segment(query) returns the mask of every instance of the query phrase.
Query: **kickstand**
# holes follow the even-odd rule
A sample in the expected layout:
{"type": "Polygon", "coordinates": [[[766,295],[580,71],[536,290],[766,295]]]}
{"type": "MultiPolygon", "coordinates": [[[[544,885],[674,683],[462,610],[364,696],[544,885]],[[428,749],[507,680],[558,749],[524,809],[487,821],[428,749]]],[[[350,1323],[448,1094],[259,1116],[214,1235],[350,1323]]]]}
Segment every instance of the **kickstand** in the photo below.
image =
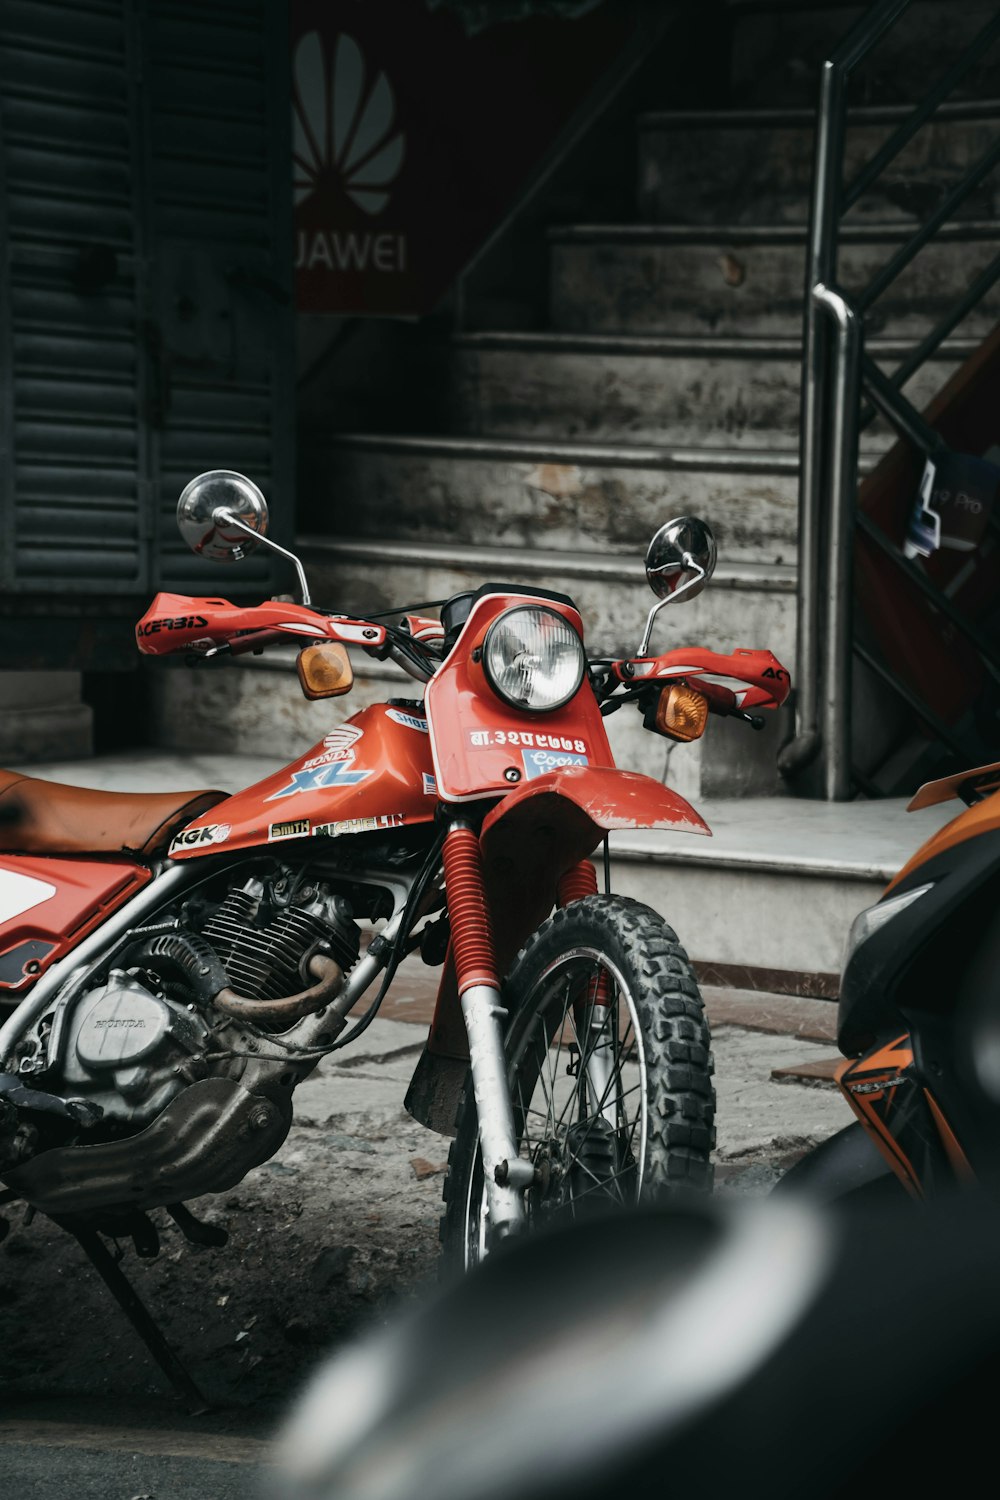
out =
{"type": "Polygon", "coordinates": [[[75,1238],[158,1365],[188,1408],[190,1415],[201,1415],[211,1409],[182,1362],[171,1348],[162,1332],[96,1231],[64,1225],[75,1238]]]}

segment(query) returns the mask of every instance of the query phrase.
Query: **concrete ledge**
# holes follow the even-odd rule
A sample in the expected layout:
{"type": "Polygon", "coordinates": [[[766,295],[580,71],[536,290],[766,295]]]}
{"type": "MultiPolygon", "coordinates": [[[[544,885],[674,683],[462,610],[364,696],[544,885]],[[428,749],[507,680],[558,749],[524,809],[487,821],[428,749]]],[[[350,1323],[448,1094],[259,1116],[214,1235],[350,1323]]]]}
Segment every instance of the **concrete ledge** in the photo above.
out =
{"type": "MultiPolygon", "coordinates": [[[[427,567],[458,567],[464,572],[478,572],[483,580],[502,580],[503,574],[528,579],[573,578],[644,586],[642,563],[635,551],[621,554],[571,552],[446,544],[335,538],[308,535],[298,538],[297,546],[301,556],[339,565],[350,562],[427,567]]],[[[712,588],[746,589],[774,593],[795,593],[797,571],[793,565],[748,563],[720,561],[712,580],[712,588]]],[[[395,667],[391,675],[399,677],[395,667]]]]}
{"type": "Polygon", "coordinates": [[[12,762],[45,763],[67,757],[89,757],[93,752],[93,710],[87,705],[79,703],[49,707],[3,708],[0,718],[0,760],[5,764],[12,762]]]}
{"type": "Polygon", "coordinates": [[[904,798],[834,804],[786,797],[729,799],[702,802],[698,808],[714,832],[711,839],[642,830],[611,835],[612,858],[624,863],[639,862],[650,865],[711,867],[715,869],[882,883],[888,881],[926,839],[961,812],[960,803],[946,803],[908,815],[904,798]]]}

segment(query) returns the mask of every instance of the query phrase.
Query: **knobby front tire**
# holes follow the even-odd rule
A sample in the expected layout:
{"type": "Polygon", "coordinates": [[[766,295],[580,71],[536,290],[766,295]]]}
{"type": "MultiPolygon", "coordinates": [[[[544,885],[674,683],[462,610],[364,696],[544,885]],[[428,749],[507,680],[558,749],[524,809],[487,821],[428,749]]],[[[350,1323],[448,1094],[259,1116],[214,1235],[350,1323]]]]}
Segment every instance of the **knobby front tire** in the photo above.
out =
{"type": "MultiPolygon", "coordinates": [[[[529,1229],[655,1198],[675,1190],[711,1191],[715,1101],[709,1032],[695,976],[674,932],[653,909],[626,897],[590,895],[552,913],[518,954],[502,990],[509,1017],[505,1046],[520,1154],[536,1167],[536,1184],[525,1194],[529,1229]]],[[[478,1123],[470,1078],[461,1100],[444,1188],[445,1208],[441,1229],[446,1271],[472,1267],[491,1247],[478,1140],[478,1123]]]]}

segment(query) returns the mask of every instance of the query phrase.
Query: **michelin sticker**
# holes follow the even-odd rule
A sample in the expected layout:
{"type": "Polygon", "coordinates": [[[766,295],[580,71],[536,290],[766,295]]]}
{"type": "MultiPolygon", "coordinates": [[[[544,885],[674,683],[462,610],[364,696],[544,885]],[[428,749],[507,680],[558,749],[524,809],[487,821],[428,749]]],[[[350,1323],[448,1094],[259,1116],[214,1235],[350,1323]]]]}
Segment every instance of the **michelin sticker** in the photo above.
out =
{"type": "Polygon", "coordinates": [[[225,842],[231,834],[231,825],[209,825],[202,827],[183,830],[175,836],[170,845],[170,854],[206,844],[217,844],[225,842]]]}
{"type": "Polygon", "coordinates": [[[534,749],[521,751],[526,779],[532,779],[566,766],[575,765],[589,765],[588,755],[569,752],[534,749]]]}
{"type": "Polygon", "coordinates": [[[313,826],[312,832],[314,836],[331,837],[398,827],[405,823],[405,815],[401,813],[380,815],[360,817],[313,826]]]}

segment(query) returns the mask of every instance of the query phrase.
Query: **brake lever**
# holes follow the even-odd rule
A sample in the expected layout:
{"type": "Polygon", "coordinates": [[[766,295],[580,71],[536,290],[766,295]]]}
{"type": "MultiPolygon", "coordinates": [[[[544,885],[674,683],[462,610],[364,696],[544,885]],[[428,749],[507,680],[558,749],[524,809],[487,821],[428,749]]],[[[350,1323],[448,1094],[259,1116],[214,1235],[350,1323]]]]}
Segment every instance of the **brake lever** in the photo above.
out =
{"type": "Polygon", "coordinates": [[[765,719],[761,716],[738,710],[733,710],[729,716],[738,718],[747,724],[756,731],[762,731],[765,726],[765,719]]]}

